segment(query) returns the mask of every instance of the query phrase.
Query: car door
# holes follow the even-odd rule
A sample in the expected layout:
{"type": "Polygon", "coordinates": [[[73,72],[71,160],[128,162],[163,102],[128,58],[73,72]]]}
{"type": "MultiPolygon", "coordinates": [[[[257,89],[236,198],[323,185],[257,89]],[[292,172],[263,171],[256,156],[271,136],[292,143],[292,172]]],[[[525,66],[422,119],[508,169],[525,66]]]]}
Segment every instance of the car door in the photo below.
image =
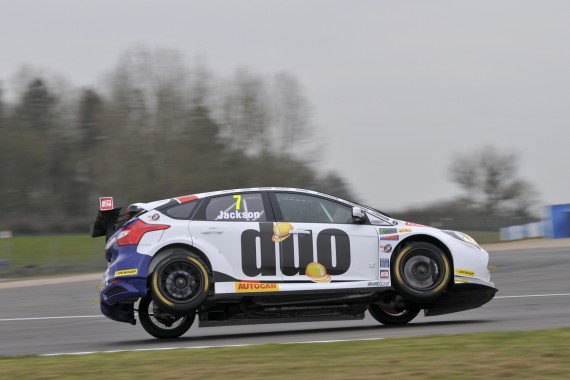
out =
{"type": "Polygon", "coordinates": [[[379,257],[379,243],[376,228],[368,224],[352,224],[352,209],[350,205],[309,193],[285,192],[274,191],[269,193],[276,219],[273,238],[279,245],[281,270],[284,282],[306,281],[321,282],[377,280],[379,273],[378,263],[379,257]]]}
{"type": "Polygon", "coordinates": [[[272,240],[274,219],[266,192],[238,192],[214,196],[205,200],[193,217],[189,227],[195,245],[206,252],[222,256],[224,264],[217,268],[222,272],[214,273],[217,282],[252,280],[267,282],[276,282],[281,280],[281,275],[277,267],[277,258],[276,245],[272,240]]]}

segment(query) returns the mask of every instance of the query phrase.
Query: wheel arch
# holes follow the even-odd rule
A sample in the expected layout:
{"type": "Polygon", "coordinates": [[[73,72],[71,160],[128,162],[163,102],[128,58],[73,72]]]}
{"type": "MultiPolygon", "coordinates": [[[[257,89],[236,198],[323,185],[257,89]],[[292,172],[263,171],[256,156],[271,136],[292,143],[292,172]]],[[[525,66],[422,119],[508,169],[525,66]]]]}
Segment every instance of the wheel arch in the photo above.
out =
{"type": "Polygon", "coordinates": [[[199,256],[204,262],[207,266],[206,270],[207,269],[209,273],[212,284],[214,280],[212,265],[206,254],[197,248],[191,245],[177,242],[165,246],[155,253],[152,258],[148,268],[148,273],[147,278],[150,278],[153,272],[160,260],[169,254],[166,251],[170,249],[177,248],[186,249],[199,256]]]}
{"type": "Polygon", "coordinates": [[[409,244],[413,242],[425,242],[430,243],[436,246],[442,250],[448,259],[450,263],[451,280],[450,280],[448,285],[448,289],[452,287],[454,283],[453,279],[454,273],[454,263],[453,256],[449,247],[445,244],[439,239],[431,235],[423,234],[419,234],[415,235],[412,235],[402,240],[395,248],[390,259],[393,260],[396,254],[402,249],[409,244]]]}

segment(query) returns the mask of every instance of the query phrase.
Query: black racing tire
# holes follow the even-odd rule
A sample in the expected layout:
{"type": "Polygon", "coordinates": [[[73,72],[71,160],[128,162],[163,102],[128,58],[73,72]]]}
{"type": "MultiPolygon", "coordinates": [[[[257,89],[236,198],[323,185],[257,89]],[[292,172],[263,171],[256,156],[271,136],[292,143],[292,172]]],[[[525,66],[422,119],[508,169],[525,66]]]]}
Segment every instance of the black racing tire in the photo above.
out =
{"type": "Polygon", "coordinates": [[[186,315],[196,310],[204,301],[207,297],[211,282],[207,265],[202,260],[199,256],[185,249],[179,248],[175,248],[168,251],[166,251],[150,276],[150,292],[153,299],[161,310],[176,315],[186,315]]]}
{"type": "Polygon", "coordinates": [[[414,307],[408,308],[392,308],[376,304],[371,304],[368,309],[372,317],[384,325],[401,325],[406,324],[413,320],[417,316],[422,309],[414,307]]]}
{"type": "Polygon", "coordinates": [[[429,303],[433,301],[446,291],[451,278],[452,266],[450,260],[443,251],[442,249],[435,245],[427,242],[412,242],[395,252],[392,262],[392,274],[393,285],[397,292],[408,301],[421,304],[429,303]]]}
{"type": "Polygon", "coordinates": [[[183,316],[175,316],[162,313],[156,305],[151,297],[145,297],[140,300],[138,308],[138,314],[141,325],[149,334],[157,338],[161,339],[178,338],[189,330],[195,319],[195,313],[190,314],[183,316]],[[169,327],[166,323],[171,324],[169,327]]]}

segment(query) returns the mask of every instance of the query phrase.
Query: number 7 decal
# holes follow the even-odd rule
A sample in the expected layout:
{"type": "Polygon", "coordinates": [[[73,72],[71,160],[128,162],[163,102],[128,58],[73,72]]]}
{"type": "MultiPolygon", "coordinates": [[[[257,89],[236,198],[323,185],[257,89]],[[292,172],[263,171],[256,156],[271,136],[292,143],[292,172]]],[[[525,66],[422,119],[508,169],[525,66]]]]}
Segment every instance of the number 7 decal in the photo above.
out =
{"type": "Polygon", "coordinates": [[[237,199],[236,204],[236,210],[240,210],[241,199],[241,195],[233,195],[233,198],[237,199]]]}

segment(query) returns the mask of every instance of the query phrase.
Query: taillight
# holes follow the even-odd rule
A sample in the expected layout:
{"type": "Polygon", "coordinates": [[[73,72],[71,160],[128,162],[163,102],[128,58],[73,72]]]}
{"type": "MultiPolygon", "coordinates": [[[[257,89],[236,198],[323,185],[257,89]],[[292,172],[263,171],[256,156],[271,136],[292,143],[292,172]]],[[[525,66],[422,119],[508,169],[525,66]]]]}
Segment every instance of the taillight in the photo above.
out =
{"type": "Polygon", "coordinates": [[[141,220],[138,220],[123,229],[117,236],[117,242],[119,246],[128,245],[137,245],[140,241],[145,233],[158,230],[164,230],[170,228],[170,225],[166,225],[150,224],[145,223],[141,220]]]}

